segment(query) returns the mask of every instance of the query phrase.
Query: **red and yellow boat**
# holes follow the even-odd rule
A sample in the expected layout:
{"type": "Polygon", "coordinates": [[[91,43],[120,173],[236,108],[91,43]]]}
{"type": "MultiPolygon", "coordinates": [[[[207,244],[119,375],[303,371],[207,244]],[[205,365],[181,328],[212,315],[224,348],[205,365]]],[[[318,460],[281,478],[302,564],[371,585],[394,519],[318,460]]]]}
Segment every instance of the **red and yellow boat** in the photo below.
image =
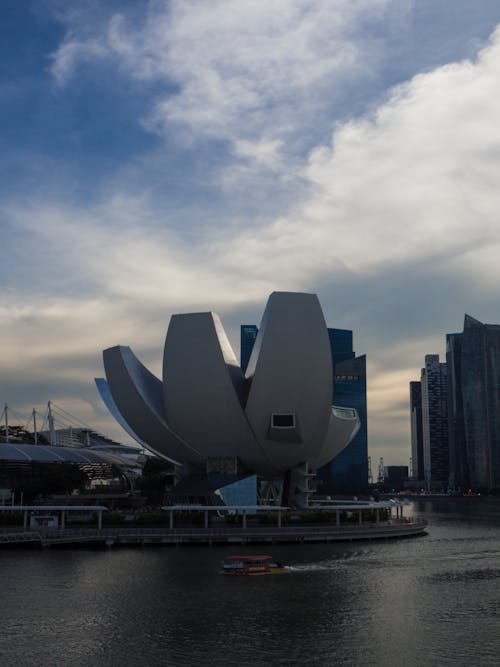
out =
{"type": "Polygon", "coordinates": [[[266,555],[243,555],[238,556],[231,556],[224,559],[222,566],[222,574],[229,575],[257,575],[274,574],[283,572],[285,568],[282,564],[274,560],[272,556],[266,555]]]}

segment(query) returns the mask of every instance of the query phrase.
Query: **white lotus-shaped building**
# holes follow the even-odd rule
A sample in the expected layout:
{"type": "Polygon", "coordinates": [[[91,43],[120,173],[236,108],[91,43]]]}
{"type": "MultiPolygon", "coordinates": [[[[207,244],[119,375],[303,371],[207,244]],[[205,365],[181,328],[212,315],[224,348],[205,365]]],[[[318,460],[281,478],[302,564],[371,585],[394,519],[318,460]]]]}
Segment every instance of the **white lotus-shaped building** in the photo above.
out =
{"type": "Polygon", "coordinates": [[[192,471],[206,472],[213,461],[231,458],[236,461],[239,475],[254,473],[267,478],[275,478],[298,468],[316,469],[328,462],[348,444],[360,427],[355,409],[332,407],[333,368],[330,345],[325,321],[317,296],[303,293],[275,292],[269,298],[245,374],[240,367],[218,316],[211,312],[173,315],[169,323],[164,352],[162,382],[145,368],[129,347],[117,346],[105,350],[103,354],[107,381],[98,381],[101,396],[112,413],[142,445],[192,471]]]}

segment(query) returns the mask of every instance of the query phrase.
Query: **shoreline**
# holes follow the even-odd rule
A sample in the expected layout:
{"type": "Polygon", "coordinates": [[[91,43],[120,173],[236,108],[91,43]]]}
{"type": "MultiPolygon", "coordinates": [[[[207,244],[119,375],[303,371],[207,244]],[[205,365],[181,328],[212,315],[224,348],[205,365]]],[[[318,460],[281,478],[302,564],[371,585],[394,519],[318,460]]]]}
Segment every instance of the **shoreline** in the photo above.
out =
{"type": "Polygon", "coordinates": [[[380,522],[380,524],[364,524],[356,526],[339,526],[323,525],[292,527],[278,527],[190,528],[171,529],[167,528],[115,528],[89,529],[44,529],[21,531],[0,531],[0,547],[31,547],[84,546],[91,545],[111,547],[116,546],[140,546],[159,545],[170,546],[191,545],[266,544],[336,542],[361,540],[370,541],[414,537],[426,534],[427,522],[421,519],[411,520],[380,522]]]}

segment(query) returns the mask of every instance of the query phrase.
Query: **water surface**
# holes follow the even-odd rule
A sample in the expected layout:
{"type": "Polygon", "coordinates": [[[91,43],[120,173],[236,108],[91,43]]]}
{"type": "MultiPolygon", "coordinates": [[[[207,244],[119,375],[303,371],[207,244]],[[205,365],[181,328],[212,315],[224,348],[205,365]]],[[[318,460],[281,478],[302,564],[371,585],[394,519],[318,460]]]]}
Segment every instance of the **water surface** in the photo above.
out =
{"type": "Polygon", "coordinates": [[[500,662],[500,500],[483,498],[460,499],[415,502],[414,510],[429,520],[428,536],[397,541],[310,545],[277,545],[271,547],[158,547],[95,549],[0,550],[2,622],[0,636],[0,662],[1,666],[155,666],[311,665],[372,666],[498,666],[500,662]],[[229,554],[267,552],[290,566],[284,574],[260,577],[224,577],[219,574],[220,561],[229,554]]]}

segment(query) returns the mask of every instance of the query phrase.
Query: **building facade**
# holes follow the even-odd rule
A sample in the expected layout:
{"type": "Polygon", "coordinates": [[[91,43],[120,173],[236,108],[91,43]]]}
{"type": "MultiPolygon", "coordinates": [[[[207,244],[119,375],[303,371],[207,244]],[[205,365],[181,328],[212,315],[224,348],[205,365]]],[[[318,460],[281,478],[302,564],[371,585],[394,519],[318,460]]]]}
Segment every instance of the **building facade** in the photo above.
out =
{"type": "Polygon", "coordinates": [[[255,325],[241,325],[240,330],[240,366],[243,373],[245,373],[248,365],[258,332],[258,327],[255,325]]]}
{"type": "Polygon", "coordinates": [[[410,408],[411,430],[411,446],[412,468],[410,473],[412,480],[424,480],[425,475],[423,449],[422,416],[422,394],[420,381],[412,381],[410,384],[410,408]]]}
{"type": "MultiPolygon", "coordinates": [[[[464,491],[470,487],[475,490],[500,490],[500,325],[485,324],[466,314],[462,333],[450,333],[446,335],[446,364],[440,363],[438,355],[427,355],[421,379],[421,423],[423,446],[424,475],[429,481],[444,483],[447,478],[450,489],[464,491]]],[[[412,382],[410,386],[410,398],[412,421],[412,455],[420,479],[421,475],[419,448],[419,434],[418,383],[412,382]]]]}
{"type": "Polygon", "coordinates": [[[390,489],[399,490],[403,489],[405,484],[408,480],[408,466],[385,466],[384,469],[384,486],[390,489]]]}
{"type": "Polygon", "coordinates": [[[447,374],[446,363],[440,363],[438,354],[425,355],[425,365],[421,372],[422,418],[422,428],[424,471],[427,482],[447,486],[449,479],[448,415],[447,394],[447,374]]]}
{"type": "Polygon", "coordinates": [[[463,407],[463,417],[465,444],[470,482],[474,489],[500,489],[500,325],[484,324],[466,314],[462,341],[461,364],[461,383],[463,407]]]}
{"type": "Polygon", "coordinates": [[[368,484],[368,445],[367,422],[366,377],[366,356],[362,355],[357,358],[353,349],[353,336],[351,330],[328,328],[334,371],[334,379],[332,391],[332,403],[340,407],[349,406],[355,408],[360,419],[360,429],[356,435],[343,451],[318,471],[318,492],[324,494],[366,491],[368,484]]]}
{"type": "Polygon", "coordinates": [[[448,428],[449,450],[450,480],[450,487],[457,490],[467,489],[470,485],[470,479],[467,455],[464,420],[462,385],[462,367],[463,333],[452,333],[446,335],[446,354],[448,389],[448,428]]]}

